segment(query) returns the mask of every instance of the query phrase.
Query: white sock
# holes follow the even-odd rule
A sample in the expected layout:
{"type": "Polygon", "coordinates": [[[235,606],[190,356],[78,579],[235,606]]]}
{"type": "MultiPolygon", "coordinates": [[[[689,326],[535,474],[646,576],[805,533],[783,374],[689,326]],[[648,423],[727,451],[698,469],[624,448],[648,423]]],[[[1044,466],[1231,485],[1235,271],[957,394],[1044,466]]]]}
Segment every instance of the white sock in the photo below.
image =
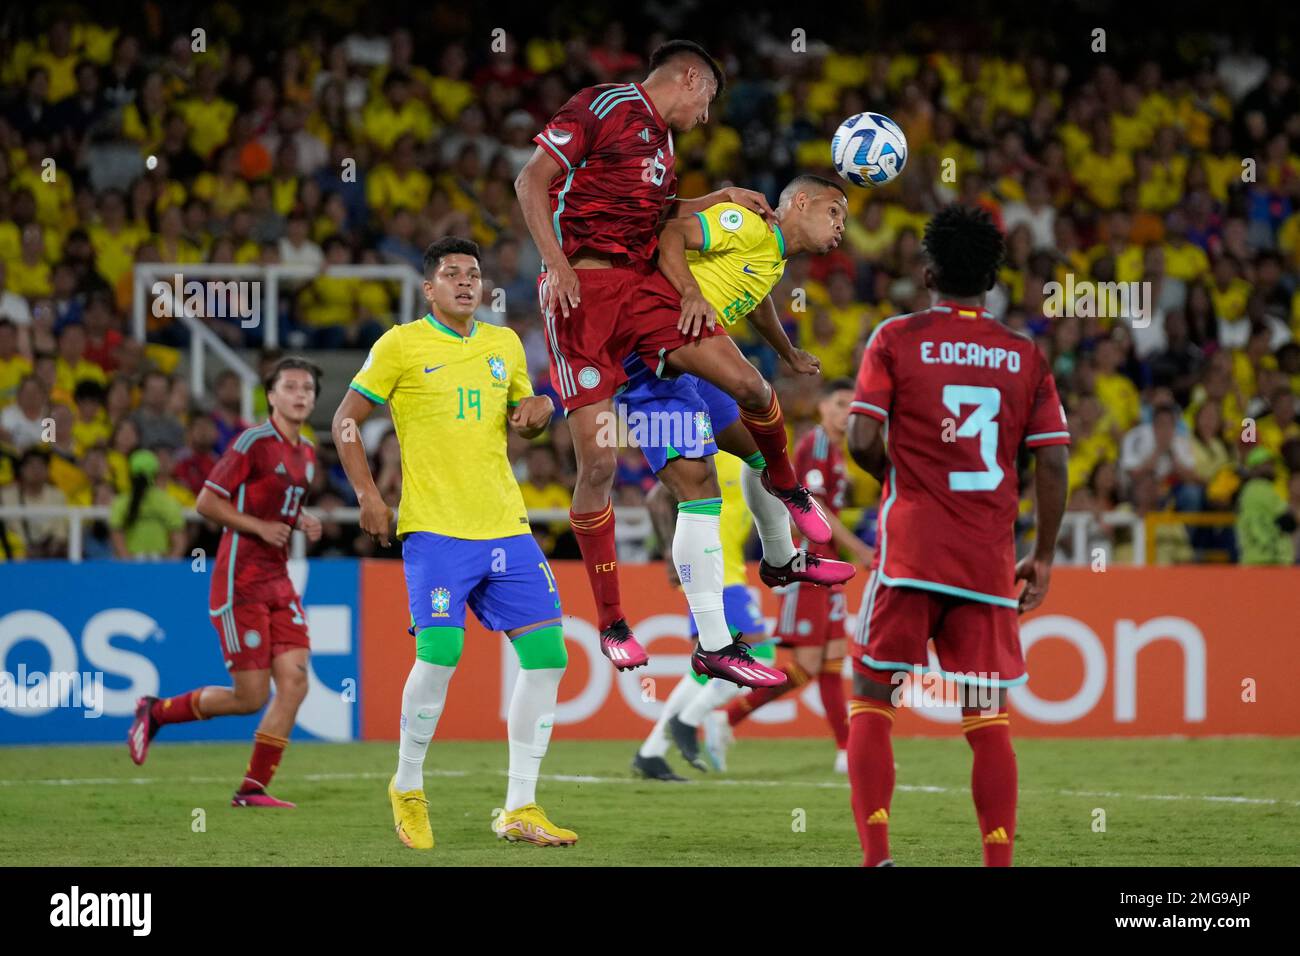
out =
{"type": "Polygon", "coordinates": [[[541,763],[549,746],[559,687],[565,668],[521,669],[517,677],[508,712],[509,778],[505,809],[511,811],[534,802],[541,763]]]}
{"type": "Polygon", "coordinates": [[[698,628],[700,645],[707,651],[717,651],[733,642],[725,619],[723,597],[724,566],[720,536],[720,516],[679,511],[672,550],[682,588],[698,628]]]}
{"type": "Polygon", "coordinates": [[[763,558],[768,564],[779,567],[790,561],[797,554],[792,535],[789,512],[782,503],[763,488],[761,478],[762,472],[747,465],[741,470],[741,485],[743,497],[754,519],[762,547],[763,558]]]}
{"type": "Polygon", "coordinates": [[[700,726],[706,716],[713,710],[723,707],[743,691],[738,684],[714,678],[705,685],[701,693],[695,695],[679,714],[679,718],[684,724],[694,727],[700,726]]]}
{"type": "Polygon", "coordinates": [[[639,755],[643,757],[663,757],[668,753],[669,743],[666,733],[667,722],[674,716],[682,712],[699,694],[704,687],[688,674],[677,683],[666,702],[659,718],[639,750],[639,755]]]}
{"type": "Polygon", "coordinates": [[[427,749],[445,704],[449,682],[456,668],[432,664],[417,658],[409,673],[403,693],[398,765],[394,787],[399,791],[423,789],[423,767],[427,749]]]}

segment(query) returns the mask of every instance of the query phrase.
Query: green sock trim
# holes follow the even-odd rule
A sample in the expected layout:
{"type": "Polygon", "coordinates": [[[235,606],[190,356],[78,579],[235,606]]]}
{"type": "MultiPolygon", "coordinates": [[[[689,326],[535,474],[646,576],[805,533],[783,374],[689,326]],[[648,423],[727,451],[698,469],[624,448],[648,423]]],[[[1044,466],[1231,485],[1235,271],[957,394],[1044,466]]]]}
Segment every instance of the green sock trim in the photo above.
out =
{"type": "Polygon", "coordinates": [[[680,502],[677,506],[679,513],[720,516],[722,504],[722,498],[709,498],[680,502]]]}
{"type": "Polygon", "coordinates": [[[692,670],[689,676],[698,684],[702,686],[708,683],[711,679],[711,677],[707,675],[703,675],[696,673],[692,670]]]}
{"type": "Polygon", "coordinates": [[[416,659],[440,666],[453,667],[457,665],[462,653],[464,644],[464,628],[447,626],[433,626],[422,629],[416,636],[416,659]]]}
{"type": "Polygon", "coordinates": [[[760,451],[757,451],[742,460],[751,468],[758,471],[763,471],[766,467],[766,462],[764,457],[760,451]]]}
{"type": "Polygon", "coordinates": [[[512,645],[518,657],[520,667],[525,670],[546,669],[564,669],[567,665],[567,651],[564,643],[562,626],[557,624],[529,631],[512,639],[512,645]]]}

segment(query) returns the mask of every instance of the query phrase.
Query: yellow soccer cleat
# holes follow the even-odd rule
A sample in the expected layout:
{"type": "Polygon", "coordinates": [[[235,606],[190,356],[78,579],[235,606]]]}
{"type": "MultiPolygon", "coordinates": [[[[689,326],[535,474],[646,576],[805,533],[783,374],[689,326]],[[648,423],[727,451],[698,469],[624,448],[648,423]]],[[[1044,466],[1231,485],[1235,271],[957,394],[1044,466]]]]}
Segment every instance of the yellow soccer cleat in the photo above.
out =
{"type": "Polygon", "coordinates": [[[423,850],[433,849],[435,845],[428,814],[428,802],[422,789],[400,792],[395,789],[395,775],[388,784],[388,793],[392,807],[395,830],[398,839],[409,848],[423,850]]]}
{"type": "Polygon", "coordinates": [[[562,846],[575,844],[578,838],[575,832],[555,826],[546,816],[542,808],[533,802],[515,810],[507,812],[499,808],[493,814],[492,828],[498,837],[513,842],[525,842],[540,846],[562,846]]]}

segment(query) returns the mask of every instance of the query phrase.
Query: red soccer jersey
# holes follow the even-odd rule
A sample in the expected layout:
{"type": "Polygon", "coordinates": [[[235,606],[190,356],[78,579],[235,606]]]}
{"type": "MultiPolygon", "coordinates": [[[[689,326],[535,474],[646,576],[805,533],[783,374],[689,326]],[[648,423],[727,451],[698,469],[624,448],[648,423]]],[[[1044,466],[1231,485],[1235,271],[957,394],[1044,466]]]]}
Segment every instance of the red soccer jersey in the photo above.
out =
{"type": "MultiPolygon", "coordinates": [[[[842,450],[828,438],[828,434],[819,426],[803,436],[796,448],[794,464],[798,479],[811,493],[817,496],[828,513],[838,516],[845,503],[849,483],[842,450]]],[[[823,557],[838,558],[838,552],[834,543],[818,544],[807,542],[806,546],[810,553],[823,557]]]]}
{"type": "MultiPolygon", "coordinates": [[[[295,446],[268,421],[244,431],[222,455],[204,483],[207,488],[233,502],[240,511],[264,520],[294,525],[315,470],[314,445],[304,438],[295,446]]],[[[282,601],[294,595],[287,571],[288,548],[274,548],[258,538],[226,528],[221,539],[210,590],[210,610],[218,611],[232,604],[282,601]]]]}
{"type": "Polygon", "coordinates": [[[874,566],[883,585],[917,587],[1007,606],[1016,606],[1014,531],[1019,495],[1016,461],[1019,448],[1069,443],[1068,426],[1050,369],[1032,341],[996,322],[988,311],[942,302],[927,310],[890,319],[877,328],[867,346],[858,375],[852,411],[885,421],[889,464],[879,521],[879,540],[874,566]]]}
{"type": "Polygon", "coordinates": [[[550,185],[552,221],[564,255],[570,259],[581,248],[628,257],[637,266],[652,262],[657,246],[657,231],[663,210],[675,197],[674,149],[671,131],[637,82],[585,88],[573,96],[533,139],[560,163],[563,171],[550,185]]]}

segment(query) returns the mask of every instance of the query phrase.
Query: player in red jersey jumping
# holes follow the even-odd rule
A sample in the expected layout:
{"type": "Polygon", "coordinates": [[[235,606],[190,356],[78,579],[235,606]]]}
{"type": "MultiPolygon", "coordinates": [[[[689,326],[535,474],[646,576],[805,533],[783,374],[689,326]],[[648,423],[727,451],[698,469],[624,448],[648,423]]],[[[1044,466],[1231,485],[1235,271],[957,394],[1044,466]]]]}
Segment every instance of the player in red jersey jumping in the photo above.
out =
{"type": "MultiPolygon", "coordinates": [[[[769,688],[758,688],[734,698],[724,711],[715,711],[706,718],[705,734],[711,748],[724,750],[732,740],[730,730],[759,708],[790,691],[799,691],[812,680],[817,680],[825,714],[837,747],[835,770],[845,773],[848,726],[842,671],[847,642],[845,585],[822,587],[796,582],[786,588],[773,636],[782,647],[793,649],[778,667],[788,677],[785,684],[769,688]]],[[[825,381],[819,406],[820,425],[802,437],[795,450],[796,477],[819,499],[833,530],[832,542],[823,544],[805,543],[809,554],[820,558],[837,559],[842,548],[866,566],[872,559],[872,550],[838,519],[850,486],[842,449],[855,383],[847,377],[825,381]]]]}
{"type": "Polygon", "coordinates": [[[883,321],[868,342],[859,371],[849,427],[849,450],[855,461],[883,482],[877,551],[854,638],[854,694],[850,707],[849,770],[854,814],[867,866],[891,865],[887,826],[895,776],[890,734],[904,674],[928,670],[927,641],[932,639],[941,671],[964,691],[963,730],[973,752],[972,793],[979,823],[985,866],[1010,866],[1015,834],[1017,771],[1006,708],[1006,689],[1027,680],[1016,614],[1039,607],[1047,593],[1057,535],[1066,500],[1069,429],[1050,368],[1033,341],[997,322],[983,306],[984,294],[993,287],[1004,250],[1003,237],[986,212],[953,204],[935,215],[925,230],[926,284],[937,292],[937,302],[929,309],[883,321]],[[1019,500],[1017,457],[1022,445],[1034,452],[1037,511],[1034,552],[1016,564],[1013,531],[1019,500]]]}
{"type": "Polygon", "coordinates": [[[313,542],[321,537],[321,522],[301,508],[316,468],[314,445],[299,433],[312,412],[319,392],[320,369],[305,360],[287,357],[278,362],[265,383],[271,414],[267,421],[240,434],[214,466],[196,503],[199,513],[224,527],[210,587],[210,617],[220,639],[225,665],[232,675],[234,687],[205,686],[171,698],[141,697],[127,738],[131,757],[137,765],[144,762],[151,741],[162,725],[258,712],[267,702],[272,679],[277,691],[259,726],[246,773],[231,806],[293,808],[294,804],[274,798],[266,790],[278,766],[308,686],[309,642],[306,617],[286,571],[291,530],[298,527],[313,542]]]}
{"type": "MultiPolygon", "coordinates": [[[[718,325],[707,325],[689,340],[677,326],[685,311],[676,289],[655,266],[658,227],[665,218],[687,216],[727,200],[761,213],[770,221],[774,214],[762,194],[732,187],[692,200],[677,200],[673,131],[685,132],[708,119],[709,106],[724,82],[722,72],[705,50],[691,41],[673,40],[658,47],[650,57],[650,73],[642,83],[609,84],[581,90],[562,107],[535,138],[538,146],[514,183],[524,216],[545,265],[538,290],[550,355],[551,380],[567,414],[579,468],[570,517],[598,608],[602,652],[621,670],[642,666],[649,658],[627,625],[620,600],[611,494],[618,449],[600,437],[614,414],[612,398],[627,380],[623,360],[635,353],[656,373],[692,373],[732,395],[766,463],[764,486],[785,504],[799,529],[814,542],[829,540],[830,529],[818,506],[796,479],[787,451],[784,422],[774,391],[718,325]]],[[[704,647],[702,653],[745,657],[738,644],[704,647]]]]}

